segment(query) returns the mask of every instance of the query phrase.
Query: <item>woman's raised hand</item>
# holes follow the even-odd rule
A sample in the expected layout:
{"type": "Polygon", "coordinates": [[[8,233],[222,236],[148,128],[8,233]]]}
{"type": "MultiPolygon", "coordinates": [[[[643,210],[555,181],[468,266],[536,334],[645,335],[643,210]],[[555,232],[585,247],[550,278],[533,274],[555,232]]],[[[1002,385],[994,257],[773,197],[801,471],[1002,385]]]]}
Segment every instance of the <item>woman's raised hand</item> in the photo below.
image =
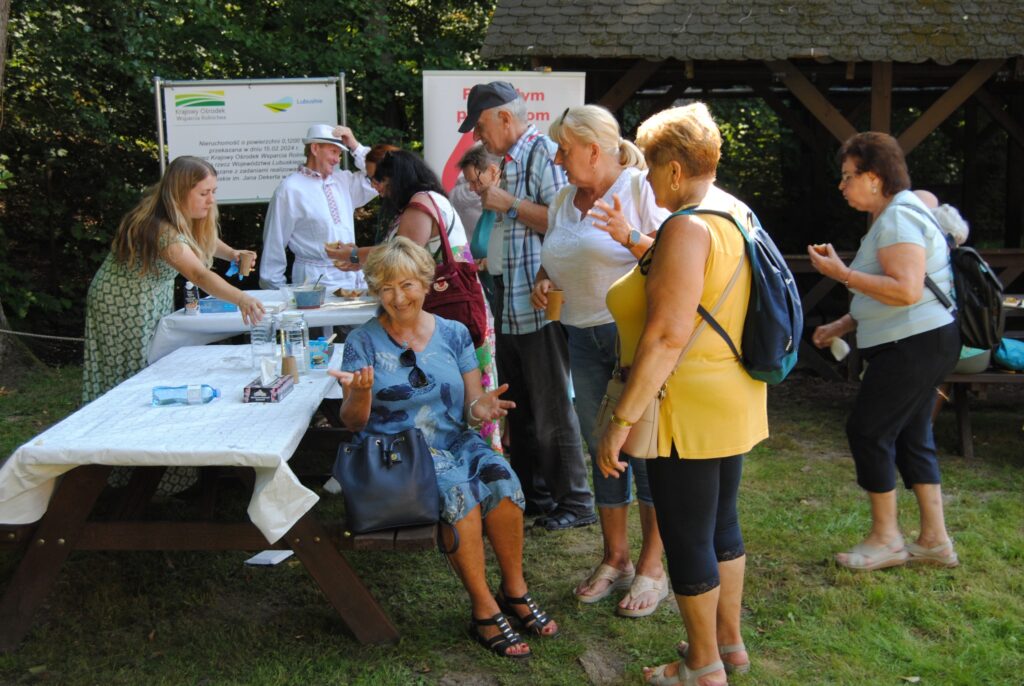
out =
{"type": "Polygon", "coordinates": [[[510,386],[506,383],[490,391],[485,392],[476,399],[469,410],[469,420],[474,422],[485,421],[493,421],[507,416],[509,410],[513,409],[517,406],[513,401],[503,400],[498,397],[508,390],[510,386]]]}
{"type": "Polygon", "coordinates": [[[242,292],[242,296],[237,303],[244,323],[251,326],[259,322],[262,318],[265,312],[264,304],[256,298],[242,292]]]}
{"type": "Polygon", "coordinates": [[[346,392],[353,390],[368,390],[373,388],[373,366],[367,366],[352,372],[333,369],[328,369],[328,374],[337,379],[346,392]]]}
{"type": "Polygon", "coordinates": [[[612,239],[623,245],[627,243],[631,229],[622,212],[622,204],[617,194],[612,194],[613,206],[599,199],[595,201],[594,206],[587,214],[593,219],[593,224],[596,228],[606,231],[612,239]]]}
{"type": "Polygon", "coordinates": [[[831,243],[808,245],[807,250],[811,264],[818,272],[827,277],[843,283],[850,270],[838,255],[831,243]]]}
{"type": "Polygon", "coordinates": [[[547,294],[554,286],[550,279],[542,278],[537,281],[531,293],[531,303],[535,310],[541,310],[547,308],[547,294]]]}

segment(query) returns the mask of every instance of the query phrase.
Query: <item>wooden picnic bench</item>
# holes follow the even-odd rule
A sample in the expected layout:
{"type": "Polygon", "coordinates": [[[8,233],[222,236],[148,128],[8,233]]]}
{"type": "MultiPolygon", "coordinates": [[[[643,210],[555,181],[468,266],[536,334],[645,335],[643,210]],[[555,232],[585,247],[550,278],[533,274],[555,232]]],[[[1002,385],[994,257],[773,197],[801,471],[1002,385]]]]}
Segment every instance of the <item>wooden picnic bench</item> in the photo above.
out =
{"type": "Polygon", "coordinates": [[[974,459],[973,436],[971,428],[969,401],[970,392],[982,386],[994,384],[1024,384],[1024,373],[1003,372],[991,370],[974,374],[952,374],[945,379],[952,387],[951,399],[955,410],[958,436],[958,445],[960,453],[964,458],[974,459]]]}

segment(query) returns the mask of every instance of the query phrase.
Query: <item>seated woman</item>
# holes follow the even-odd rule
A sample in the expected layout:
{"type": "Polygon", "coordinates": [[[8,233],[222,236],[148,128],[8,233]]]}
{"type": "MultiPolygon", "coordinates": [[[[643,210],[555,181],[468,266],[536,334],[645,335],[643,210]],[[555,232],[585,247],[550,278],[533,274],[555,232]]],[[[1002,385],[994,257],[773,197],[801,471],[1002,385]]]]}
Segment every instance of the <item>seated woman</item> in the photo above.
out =
{"type": "MultiPolygon", "coordinates": [[[[519,481],[505,459],[495,453],[472,426],[504,417],[514,404],[499,398],[508,385],[484,393],[470,335],[464,325],[422,311],[423,301],[434,276],[435,265],[430,253],[408,238],[396,237],[370,253],[363,270],[371,293],[380,297],[380,314],[351,333],[346,342],[341,371],[330,370],[345,388],[340,420],[352,431],[392,434],[414,426],[420,429],[431,448],[442,505],[441,519],[458,532],[459,547],[449,558],[470,596],[472,608],[471,633],[478,642],[502,657],[521,658],[530,655],[530,648],[508,622],[511,617],[522,629],[544,637],[554,636],[559,628],[529,595],[522,568],[524,498],[519,481]],[[496,596],[492,595],[485,576],[483,533],[491,540],[503,580],[496,596]]],[[[446,547],[450,547],[455,535],[445,526],[446,547]]]]}

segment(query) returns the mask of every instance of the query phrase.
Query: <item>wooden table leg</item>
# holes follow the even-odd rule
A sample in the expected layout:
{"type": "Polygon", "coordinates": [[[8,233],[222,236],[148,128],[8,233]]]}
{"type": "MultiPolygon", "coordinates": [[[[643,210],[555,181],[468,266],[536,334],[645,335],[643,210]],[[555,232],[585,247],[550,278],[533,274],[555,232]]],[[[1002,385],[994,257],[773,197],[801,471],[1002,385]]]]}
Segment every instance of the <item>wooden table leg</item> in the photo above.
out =
{"type": "Polygon", "coordinates": [[[99,465],[90,465],[76,468],[65,474],[57,486],[45,514],[33,535],[26,550],[0,603],[0,652],[12,652],[29,630],[34,613],[47,595],[69,553],[75,549],[78,536],[99,495],[106,485],[111,467],[99,465]]]}
{"type": "Polygon", "coordinates": [[[383,610],[341,553],[333,545],[324,529],[311,513],[307,513],[292,528],[283,539],[293,550],[352,633],[361,643],[391,643],[398,641],[399,633],[383,610]]]}
{"type": "Polygon", "coordinates": [[[955,408],[960,454],[965,458],[970,459],[974,458],[973,441],[969,411],[969,393],[970,383],[952,383],[953,403],[955,408]]]}

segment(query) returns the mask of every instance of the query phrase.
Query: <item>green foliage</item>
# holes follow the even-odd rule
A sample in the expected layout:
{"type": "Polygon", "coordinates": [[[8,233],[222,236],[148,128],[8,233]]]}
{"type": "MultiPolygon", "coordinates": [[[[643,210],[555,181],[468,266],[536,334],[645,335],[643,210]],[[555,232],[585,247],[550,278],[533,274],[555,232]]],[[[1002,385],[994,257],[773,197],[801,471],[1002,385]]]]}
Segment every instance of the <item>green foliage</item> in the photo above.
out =
{"type": "MultiPolygon", "coordinates": [[[[320,76],[346,72],[349,123],[363,141],[417,145],[422,137],[421,70],[479,67],[478,52],[495,0],[389,0],[373,3],[362,0],[252,0],[244,3],[219,0],[128,0],[122,3],[88,0],[69,5],[27,0],[13,4],[9,32],[10,55],[5,72],[4,135],[0,145],[0,183],[6,188],[0,210],[0,299],[17,325],[80,336],[88,282],[104,256],[119,219],[158,174],[153,79],[225,79],[320,76]]],[[[264,206],[224,207],[223,231],[228,242],[242,246],[259,244],[264,206]]]]}

